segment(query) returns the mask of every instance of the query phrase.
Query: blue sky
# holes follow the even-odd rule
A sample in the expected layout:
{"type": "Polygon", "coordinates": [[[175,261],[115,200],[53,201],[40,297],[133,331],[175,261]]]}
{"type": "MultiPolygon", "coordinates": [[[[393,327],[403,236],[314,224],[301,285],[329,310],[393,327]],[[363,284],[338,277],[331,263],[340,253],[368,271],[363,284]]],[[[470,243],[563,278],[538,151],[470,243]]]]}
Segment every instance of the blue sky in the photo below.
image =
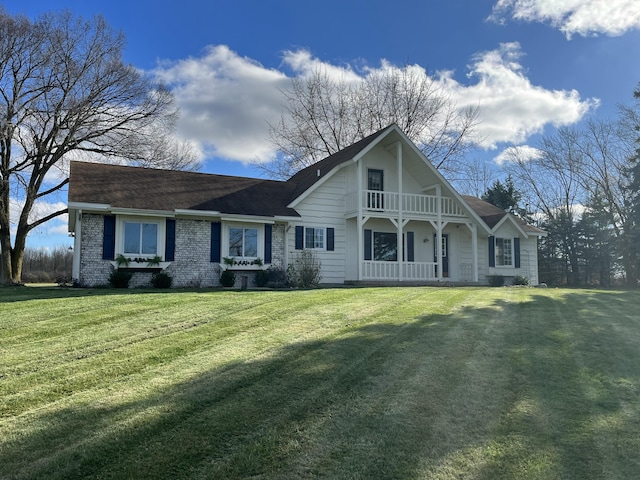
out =
{"type": "MultiPolygon", "coordinates": [[[[618,103],[631,104],[633,91],[640,81],[640,2],[636,0],[429,0],[418,1],[328,0],[321,2],[236,0],[128,1],[0,0],[8,13],[21,13],[33,18],[45,12],[67,9],[86,18],[101,13],[112,27],[123,31],[127,38],[126,61],[161,78],[172,86],[182,114],[177,133],[195,146],[202,156],[202,171],[235,175],[260,176],[255,164],[273,157],[273,148],[267,139],[267,122],[277,121],[281,113],[280,91],[292,77],[303,77],[320,64],[336,75],[364,76],[371,70],[407,65],[418,67],[446,89],[458,106],[479,105],[482,140],[474,154],[488,163],[498,161],[506,148],[534,145],[540,135],[552,133],[555,127],[577,125],[591,117],[608,118],[615,115],[618,103]]],[[[65,218],[45,225],[31,235],[30,247],[69,245],[65,218]]],[[[62,196],[51,203],[66,201],[62,196]]]]}

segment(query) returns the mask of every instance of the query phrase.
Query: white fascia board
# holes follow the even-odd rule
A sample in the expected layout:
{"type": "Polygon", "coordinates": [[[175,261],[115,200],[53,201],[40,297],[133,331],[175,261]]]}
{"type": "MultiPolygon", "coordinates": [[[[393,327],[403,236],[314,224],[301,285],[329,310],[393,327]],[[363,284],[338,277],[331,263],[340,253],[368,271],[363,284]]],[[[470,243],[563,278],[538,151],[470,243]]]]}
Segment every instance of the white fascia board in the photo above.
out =
{"type": "Polygon", "coordinates": [[[275,216],[274,219],[278,222],[286,222],[284,223],[299,222],[301,219],[301,217],[289,216],[275,216]]]}
{"type": "Polygon", "coordinates": [[[221,221],[230,222],[252,223],[269,224],[274,224],[275,222],[274,217],[265,217],[246,215],[228,215],[220,217],[221,221]]]}
{"type": "Polygon", "coordinates": [[[174,211],[150,210],[143,209],[125,208],[111,208],[111,212],[112,214],[132,216],[162,217],[174,217],[174,211]]]}
{"type": "Polygon", "coordinates": [[[71,209],[75,210],[98,211],[102,211],[100,212],[108,211],[112,208],[110,204],[102,204],[82,202],[68,202],[68,207],[71,211],[71,209]]]}
{"type": "Polygon", "coordinates": [[[175,209],[174,211],[176,216],[204,217],[220,217],[221,213],[217,211],[189,210],[191,209],[175,209]]]}

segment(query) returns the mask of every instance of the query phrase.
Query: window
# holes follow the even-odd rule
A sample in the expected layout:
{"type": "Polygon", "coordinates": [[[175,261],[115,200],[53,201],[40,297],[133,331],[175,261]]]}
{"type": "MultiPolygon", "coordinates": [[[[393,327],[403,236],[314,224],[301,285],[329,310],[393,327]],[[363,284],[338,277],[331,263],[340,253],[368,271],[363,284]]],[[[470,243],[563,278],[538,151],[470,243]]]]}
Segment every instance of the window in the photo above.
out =
{"type": "Polygon", "coordinates": [[[373,232],[373,261],[397,261],[397,233],[377,232],[373,232]]]}
{"type": "Polygon", "coordinates": [[[234,257],[252,257],[254,258],[258,256],[258,230],[255,228],[247,228],[231,227],[229,230],[229,256],[234,257]]]}
{"type": "Polygon", "coordinates": [[[368,169],[368,181],[367,186],[369,191],[367,194],[367,208],[379,210],[384,209],[384,194],[382,193],[384,189],[383,172],[382,170],[368,169]]]}
{"type": "Polygon", "coordinates": [[[124,221],[124,239],[123,254],[156,256],[159,250],[158,245],[158,223],[152,223],[128,221],[124,221]]]}
{"type": "Polygon", "coordinates": [[[512,238],[495,238],[495,266],[512,266],[513,264],[512,238]]]}
{"type": "Polygon", "coordinates": [[[324,228],[311,228],[307,227],[305,230],[305,248],[310,249],[324,249],[324,228]]]}

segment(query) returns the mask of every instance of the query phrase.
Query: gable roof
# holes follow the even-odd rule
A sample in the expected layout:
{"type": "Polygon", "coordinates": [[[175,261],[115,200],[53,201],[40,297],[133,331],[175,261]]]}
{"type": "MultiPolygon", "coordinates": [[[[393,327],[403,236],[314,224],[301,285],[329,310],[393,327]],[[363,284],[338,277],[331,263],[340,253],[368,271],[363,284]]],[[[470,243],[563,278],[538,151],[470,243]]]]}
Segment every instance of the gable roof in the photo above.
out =
{"type": "Polygon", "coordinates": [[[299,216],[296,211],[286,206],[291,195],[291,185],[286,182],[220,175],[81,162],[71,162],[69,189],[69,202],[109,205],[113,208],[124,208],[165,211],[182,210],[212,211],[222,213],[261,216],[299,216]]]}
{"type": "Polygon", "coordinates": [[[331,172],[336,167],[353,159],[375,141],[382,136],[389,130],[393,128],[395,124],[392,124],[327,157],[312,165],[301,170],[292,176],[287,182],[295,185],[290,201],[293,201],[317,182],[331,172]]]}
{"type": "Polygon", "coordinates": [[[507,219],[513,221],[526,235],[538,235],[536,236],[546,235],[545,231],[527,223],[520,218],[503,210],[496,206],[477,197],[462,195],[464,200],[477,214],[487,225],[491,229],[498,227],[507,219]]]}

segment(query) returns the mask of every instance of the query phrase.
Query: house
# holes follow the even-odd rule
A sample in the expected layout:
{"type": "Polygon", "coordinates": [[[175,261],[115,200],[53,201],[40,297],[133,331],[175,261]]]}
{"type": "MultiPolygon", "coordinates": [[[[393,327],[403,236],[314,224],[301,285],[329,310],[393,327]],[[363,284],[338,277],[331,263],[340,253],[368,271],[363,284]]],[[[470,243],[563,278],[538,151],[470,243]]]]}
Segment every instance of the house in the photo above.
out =
{"type": "Polygon", "coordinates": [[[69,229],[75,237],[73,276],[82,286],[105,285],[119,255],[130,259],[134,286],[148,284],[153,269],[163,269],[172,276],[175,286],[218,286],[221,272],[233,258],[233,268],[249,276],[258,269],[273,267],[285,269],[299,251],[310,248],[321,262],[322,283],[426,284],[434,282],[486,284],[491,275],[527,277],[533,285],[538,284],[537,241],[545,232],[477,198],[460,195],[395,124],[373,134],[282,181],[77,162],[71,164],[69,188],[69,229]],[[153,256],[162,261],[150,267],[146,261],[153,256]]]}

